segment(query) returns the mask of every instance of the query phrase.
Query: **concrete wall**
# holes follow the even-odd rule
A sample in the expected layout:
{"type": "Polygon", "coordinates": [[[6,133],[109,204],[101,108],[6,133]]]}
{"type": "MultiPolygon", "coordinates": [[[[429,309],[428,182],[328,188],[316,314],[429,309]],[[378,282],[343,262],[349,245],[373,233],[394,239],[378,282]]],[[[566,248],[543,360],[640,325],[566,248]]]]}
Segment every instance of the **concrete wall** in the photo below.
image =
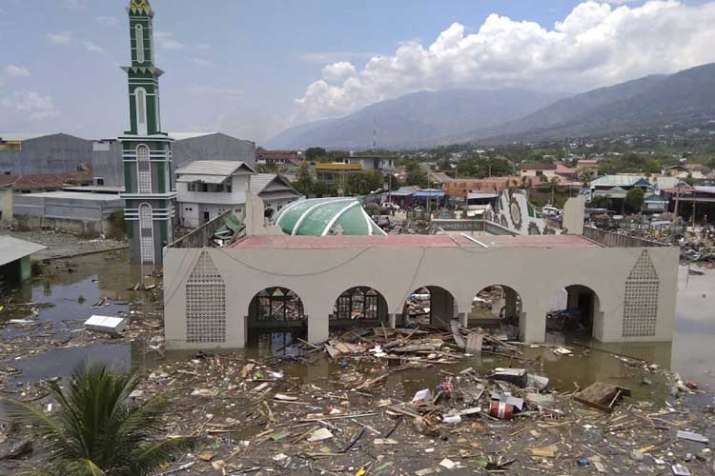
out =
{"type": "Polygon", "coordinates": [[[221,133],[217,133],[180,140],[176,140],[172,145],[173,155],[173,168],[177,169],[193,161],[202,160],[221,160],[242,161],[252,166],[255,166],[255,143],[249,141],[238,139],[221,133]]]}
{"type": "Polygon", "coordinates": [[[0,223],[7,223],[12,221],[13,217],[13,190],[8,187],[6,188],[0,188],[0,223]]]}
{"type": "Polygon", "coordinates": [[[112,213],[123,209],[123,201],[118,198],[114,200],[91,200],[45,196],[53,194],[15,194],[13,208],[15,218],[25,226],[32,228],[50,227],[76,234],[94,234],[107,233],[109,229],[108,219],[112,213]]]}
{"type": "MultiPolygon", "coordinates": [[[[598,305],[595,315],[594,337],[605,342],[646,341],[671,341],[673,331],[677,280],[678,248],[647,248],[659,278],[656,336],[623,338],[622,332],[626,279],[645,248],[481,248],[477,246],[456,248],[386,247],[319,249],[207,249],[225,284],[226,296],[227,341],[218,347],[234,348],[243,346],[246,338],[246,320],[249,304],[255,294],[267,287],[280,286],[291,289],[301,297],[308,320],[308,336],[311,343],[327,339],[329,326],[328,317],[338,296],[347,289],[357,286],[373,287],[385,297],[389,314],[401,314],[406,299],[413,290],[425,286],[441,286],[454,296],[455,317],[461,317],[470,311],[475,293],[488,286],[498,284],[512,287],[522,299],[522,312],[520,322],[521,337],[527,342],[543,342],[545,336],[546,312],[550,309],[554,296],[570,285],[584,285],[596,293],[598,305]]],[[[172,348],[202,348],[216,346],[185,343],[185,324],[186,282],[200,254],[200,249],[167,248],[164,262],[166,331],[167,345],[172,348]]]]}

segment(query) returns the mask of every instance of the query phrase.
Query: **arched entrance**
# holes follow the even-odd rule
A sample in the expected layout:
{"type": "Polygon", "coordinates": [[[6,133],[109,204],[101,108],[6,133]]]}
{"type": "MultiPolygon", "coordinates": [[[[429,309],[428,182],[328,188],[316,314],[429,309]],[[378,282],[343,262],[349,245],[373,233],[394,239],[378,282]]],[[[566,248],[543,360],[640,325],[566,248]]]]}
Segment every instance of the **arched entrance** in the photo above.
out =
{"type": "Polygon", "coordinates": [[[521,297],[517,291],[508,286],[496,284],[487,286],[475,294],[468,317],[468,327],[497,328],[501,331],[506,333],[509,337],[518,338],[519,334],[519,326],[523,307],[521,297]]]}
{"type": "Polygon", "coordinates": [[[360,286],[348,289],[339,296],[335,302],[332,313],[330,316],[330,329],[354,326],[363,326],[367,327],[378,326],[382,323],[387,325],[387,304],[385,299],[379,292],[372,288],[360,286]]]}
{"type": "Polygon", "coordinates": [[[284,350],[299,338],[305,338],[307,331],[307,322],[302,301],[298,295],[290,289],[282,287],[270,287],[258,292],[250,302],[247,323],[247,341],[249,346],[257,347],[261,350],[270,350],[275,353],[284,350]]]}
{"type": "Polygon", "coordinates": [[[444,288],[437,286],[426,286],[417,289],[408,295],[403,308],[403,324],[410,325],[428,325],[440,327],[448,329],[450,326],[450,321],[457,316],[457,311],[456,302],[452,294],[444,288]]]}
{"type": "Polygon", "coordinates": [[[597,294],[587,286],[575,284],[561,289],[552,299],[551,308],[546,317],[547,340],[554,342],[562,342],[566,337],[588,339],[596,336],[601,326],[601,319],[600,302],[597,294]]]}

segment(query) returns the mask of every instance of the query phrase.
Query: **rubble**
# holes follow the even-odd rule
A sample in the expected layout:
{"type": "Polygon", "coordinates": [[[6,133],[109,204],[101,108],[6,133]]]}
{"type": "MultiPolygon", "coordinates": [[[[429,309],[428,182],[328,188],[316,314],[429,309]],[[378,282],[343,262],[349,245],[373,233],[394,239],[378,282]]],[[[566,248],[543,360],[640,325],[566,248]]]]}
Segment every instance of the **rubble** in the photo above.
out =
{"type": "MultiPolygon", "coordinates": [[[[306,474],[485,474],[487,470],[519,475],[595,473],[644,474],[708,474],[714,464],[710,446],[715,436],[715,413],[706,408],[714,402],[706,390],[654,364],[615,354],[608,356],[623,373],[604,379],[598,393],[579,380],[583,389],[573,385],[574,378],[555,372],[553,362],[581,363],[592,351],[565,342],[558,345],[518,345],[484,331],[455,330],[466,346],[462,350],[454,332],[424,325],[394,329],[351,330],[333,334],[323,345],[303,343],[275,353],[235,352],[164,354],[160,314],[151,308],[131,302],[122,316],[127,319],[127,330],[118,338],[84,330],[81,322],[62,324],[69,329],[60,339],[53,332],[55,323],[31,316],[32,326],[7,326],[7,332],[24,332],[22,338],[10,334],[0,344],[3,354],[21,359],[44,350],[67,346],[78,347],[107,342],[135,342],[141,361],[142,382],[131,398],[141,401],[160,395],[169,400],[166,437],[193,436],[196,442],[194,449],[161,471],[165,474],[306,474]],[[578,400],[576,396],[609,408],[607,412],[578,400]],[[509,406],[511,418],[499,418],[499,407],[505,417],[509,406]],[[631,398],[624,390],[632,384],[631,398]],[[474,344],[481,337],[481,350],[474,344]],[[646,377],[651,384],[639,385],[646,377]],[[674,386],[676,395],[667,394],[674,386]]],[[[47,395],[45,382],[21,382],[13,359],[0,364],[0,383],[5,394],[46,407],[56,404],[47,395]]],[[[34,451],[0,461],[0,473],[7,474],[42,466],[42,444],[36,441],[34,451]]],[[[0,455],[5,455],[27,438],[22,428],[3,427],[0,421],[0,455]]],[[[162,281],[151,279],[154,289],[131,291],[149,302],[160,297],[162,281]]],[[[118,297],[89,297],[87,305],[97,304],[106,314],[118,297]]],[[[42,310],[41,304],[17,299],[9,307],[42,310]]]]}

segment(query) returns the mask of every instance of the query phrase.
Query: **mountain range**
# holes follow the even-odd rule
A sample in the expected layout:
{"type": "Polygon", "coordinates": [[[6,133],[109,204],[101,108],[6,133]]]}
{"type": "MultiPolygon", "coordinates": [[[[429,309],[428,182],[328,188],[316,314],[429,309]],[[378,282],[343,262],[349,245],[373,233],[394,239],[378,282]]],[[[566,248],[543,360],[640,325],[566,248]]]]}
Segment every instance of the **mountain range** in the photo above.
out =
{"type": "Polygon", "coordinates": [[[715,62],[667,75],[653,75],[607,87],[569,96],[515,89],[423,91],[373,104],[345,117],[308,123],[286,130],[270,140],[268,146],[275,148],[303,148],[316,145],[334,149],[367,149],[374,141],[377,147],[394,149],[424,147],[454,143],[476,142],[494,144],[646,132],[671,127],[685,128],[701,126],[715,118],[715,62]]]}

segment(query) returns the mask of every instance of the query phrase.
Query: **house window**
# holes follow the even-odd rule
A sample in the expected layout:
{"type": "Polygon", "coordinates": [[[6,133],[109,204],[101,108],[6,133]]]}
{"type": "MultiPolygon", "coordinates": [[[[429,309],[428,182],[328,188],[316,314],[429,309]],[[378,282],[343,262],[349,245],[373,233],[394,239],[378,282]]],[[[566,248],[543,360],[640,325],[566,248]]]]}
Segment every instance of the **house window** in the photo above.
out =
{"type": "Polygon", "coordinates": [[[136,112],[138,133],[143,135],[147,133],[147,127],[146,104],[146,91],[142,88],[138,88],[135,90],[136,112]]]}
{"type": "Polygon", "coordinates": [[[151,164],[150,159],[150,152],[148,146],[141,144],[136,148],[137,162],[137,173],[138,193],[151,193],[152,189],[151,164]]]}
{"type": "Polygon", "coordinates": [[[136,50],[136,58],[138,63],[144,63],[145,58],[144,53],[145,55],[144,46],[144,38],[143,29],[142,25],[136,25],[135,28],[136,50]]]}
{"type": "Polygon", "coordinates": [[[147,203],[142,203],[139,207],[140,248],[141,264],[154,264],[154,249],[153,230],[152,207],[147,203]]]}

